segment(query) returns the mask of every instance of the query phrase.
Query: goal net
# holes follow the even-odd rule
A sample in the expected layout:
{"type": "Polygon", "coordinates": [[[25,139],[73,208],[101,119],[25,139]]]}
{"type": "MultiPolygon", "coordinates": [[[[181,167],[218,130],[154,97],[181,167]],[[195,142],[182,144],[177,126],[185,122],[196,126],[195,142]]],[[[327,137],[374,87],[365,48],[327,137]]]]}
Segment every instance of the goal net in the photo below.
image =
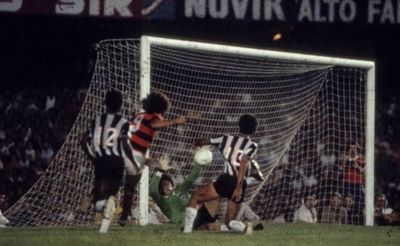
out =
{"type": "MultiPolygon", "coordinates": [[[[103,102],[106,92],[112,88],[123,92],[124,100],[122,114],[128,118],[140,111],[140,97],[150,90],[161,91],[171,98],[172,106],[165,118],[172,118],[182,114],[188,116],[187,124],[160,130],[150,150],[150,157],[156,160],[164,153],[169,155],[173,165],[172,175],[176,184],[180,182],[190,173],[192,154],[191,145],[195,139],[227,134],[238,133],[237,121],[242,114],[254,114],[260,125],[252,138],[260,145],[256,157],[265,178],[264,182],[249,186],[245,200],[261,218],[273,221],[280,217],[289,222],[294,210],[299,207],[306,194],[316,195],[318,212],[329,205],[331,195],[335,192],[341,193],[343,198],[345,194],[353,194],[354,223],[364,223],[363,211],[366,206],[367,223],[371,224],[373,182],[373,86],[373,62],[368,62],[294,54],[167,39],[145,37],[141,40],[107,40],[99,43],[95,71],[85,101],[73,127],[64,144],[47,170],[39,180],[6,214],[15,225],[60,225],[67,226],[93,224],[94,216],[92,211],[83,212],[79,210],[80,201],[92,190],[93,170],[79,145],[80,136],[85,132],[93,118],[104,111],[103,102]],[[357,144],[357,154],[363,158],[361,181],[351,178],[355,171],[348,161],[341,161],[348,158],[350,144],[357,144]]],[[[214,150],[214,162],[205,168],[196,186],[207,183],[223,171],[223,157],[214,150]]],[[[150,167],[150,177],[154,171],[150,167]]]]}

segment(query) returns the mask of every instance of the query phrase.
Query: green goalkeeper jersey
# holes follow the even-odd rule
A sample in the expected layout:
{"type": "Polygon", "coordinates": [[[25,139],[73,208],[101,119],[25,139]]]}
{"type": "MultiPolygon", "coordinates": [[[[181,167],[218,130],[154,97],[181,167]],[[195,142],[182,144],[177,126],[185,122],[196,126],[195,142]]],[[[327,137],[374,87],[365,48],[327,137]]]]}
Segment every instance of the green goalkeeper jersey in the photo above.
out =
{"type": "Polygon", "coordinates": [[[199,165],[195,165],[189,175],[183,183],[177,185],[175,189],[173,190],[173,194],[167,197],[160,194],[158,189],[160,180],[163,173],[161,171],[157,171],[153,176],[150,182],[150,195],[165,215],[169,218],[171,222],[177,224],[181,224],[184,222],[185,210],[189,202],[190,198],[189,190],[200,174],[203,167],[199,165]]]}

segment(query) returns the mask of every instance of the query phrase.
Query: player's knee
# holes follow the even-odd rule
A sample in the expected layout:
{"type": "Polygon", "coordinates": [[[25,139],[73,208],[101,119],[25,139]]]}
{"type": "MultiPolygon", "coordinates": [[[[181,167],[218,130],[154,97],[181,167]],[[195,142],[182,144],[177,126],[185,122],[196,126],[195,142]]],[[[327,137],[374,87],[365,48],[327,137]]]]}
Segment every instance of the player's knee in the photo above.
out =
{"type": "Polygon", "coordinates": [[[106,204],[106,200],[100,200],[95,203],[95,208],[96,212],[102,212],[106,204]]]}
{"type": "Polygon", "coordinates": [[[189,206],[194,207],[200,204],[200,200],[201,200],[199,195],[200,194],[196,193],[191,197],[189,204],[189,206]]]}

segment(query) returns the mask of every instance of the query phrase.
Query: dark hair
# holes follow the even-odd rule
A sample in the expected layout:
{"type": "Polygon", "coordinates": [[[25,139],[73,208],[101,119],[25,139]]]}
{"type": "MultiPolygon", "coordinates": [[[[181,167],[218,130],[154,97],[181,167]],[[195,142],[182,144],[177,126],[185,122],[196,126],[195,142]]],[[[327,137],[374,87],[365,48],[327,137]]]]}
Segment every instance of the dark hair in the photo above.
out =
{"type": "Polygon", "coordinates": [[[358,142],[354,140],[350,140],[348,143],[349,146],[356,146],[357,148],[361,148],[361,146],[358,142]]]}
{"type": "Polygon", "coordinates": [[[253,134],[256,130],[257,126],[257,120],[254,116],[245,114],[246,115],[242,115],[239,120],[240,133],[247,135],[253,134]]]}
{"type": "Polygon", "coordinates": [[[315,198],[313,199],[317,199],[315,194],[310,193],[306,192],[304,196],[304,198],[309,197],[309,196],[315,198]]]}
{"type": "Polygon", "coordinates": [[[384,202],[384,207],[387,207],[388,205],[388,201],[385,194],[381,193],[377,193],[375,196],[375,200],[377,200],[378,197],[382,197],[384,202]]]}
{"type": "Polygon", "coordinates": [[[354,196],[350,193],[346,193],[348,194],[345,194],[344,198],[349,197],[353,199],[354,199],[354,196]]]}
{"type": "Polygon", "coordinates": [[[108,112],[118,112],[122,105],[122,96],[120,92],[113,90],[112,91],[108,91],[106,94],[106,97],[105,102],[107,109],[108,112]]]}
{"type": "Polygon", "coordinates": [[[172,176],[166,175],[168,174],[163,174],[159,182],[158,188],[159,194],[163,196],[166,195],[163,190],[163,182],[166,181],[171,183],[173,187],[174,183],[171,177],[172,176]]]}
{"type": "Polygon", "coordinates": [[[159,113],[161,114],[165,112],[170,108],[170,103],[171,105],[169,98],[164,94],[160,92],[151,92],[146,98],[142,100],[142,103],[144,111],[151,114],[154,113],[159,113]]]}
{"type": "Polygon", "coordinates": [[[337,192],[334,192],[330,195],[332,196],[330,197],[335,196],[339,198],[342,199],[342,197],[341,193],[340,193],[336,191],[337,192]]]}

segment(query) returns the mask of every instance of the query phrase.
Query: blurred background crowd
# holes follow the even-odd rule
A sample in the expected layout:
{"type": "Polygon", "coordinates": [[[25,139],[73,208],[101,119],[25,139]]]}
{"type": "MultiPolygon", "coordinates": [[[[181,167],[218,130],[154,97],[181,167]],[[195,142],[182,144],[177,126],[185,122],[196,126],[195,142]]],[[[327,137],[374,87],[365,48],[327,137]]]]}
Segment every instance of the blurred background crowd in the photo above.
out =
{"type": "MultiPolygon", "coordinates": [[[[85,96],[86,88],[62,87],[49,86],[45,88],[31,87],[23,88],[19,87],[6,89],[0,92],[0,192],[6,196],[6,200],[1,206],[2,211],[13,205],[37,180],[50,163],[63,143],[79,112],[85,96]]],[[[375,189],[377,193],[385,194],[387,202],[386,206],[391,207],[396,211],[400,211],[400,142],[397,137],[400,130],[399,117],[400,103],[394,99],[387,104],[378,104],[376,119],[376,157],[375,161],[376,184],[375,189]]],[[[290,172],[292,181],[290,190],[302,189],[313,190],[309,187],[316,187],[318,182],[329,182],[329,171],[321,173],[321,177],[314,176],[307,170],[297,170],[293,167],[288,167],[288,170],[282,170],[278,168],[271,177],[266,188],[270,192],[279,191],[273,187],[280,172],[290,172]],[[297,175],[300,179],[293,179],[293,175],[297,175]]],[[[278,204],[265,204],[266,208],[264,218],[273,219],[279,216],[282,211],[276,210],[278,204]],[[268,207],[275,209],[274,211],[268,211],[268,207]]],[[[321,153],[321,164],[327,166],[331,160],[339,165],[339,157],[321,153]]],[[[321,206],[330,202],[329,195],[326,202],[320,202],[321,206]]],[[[324,186],[330,188],[332,184],[324,186]]]]}
{"type": "Polygon", "coordinates": [[[0,192],[6,195],[6,201],[2,206],[2,211],[13,204],[33,185],[50,163],[63,143],[79,111],[85,95],[85,91],[80,89],[49,87],[43,88],[27,87],[29,88],[16,88],[3,90],[0,95],[0,192]]]}

